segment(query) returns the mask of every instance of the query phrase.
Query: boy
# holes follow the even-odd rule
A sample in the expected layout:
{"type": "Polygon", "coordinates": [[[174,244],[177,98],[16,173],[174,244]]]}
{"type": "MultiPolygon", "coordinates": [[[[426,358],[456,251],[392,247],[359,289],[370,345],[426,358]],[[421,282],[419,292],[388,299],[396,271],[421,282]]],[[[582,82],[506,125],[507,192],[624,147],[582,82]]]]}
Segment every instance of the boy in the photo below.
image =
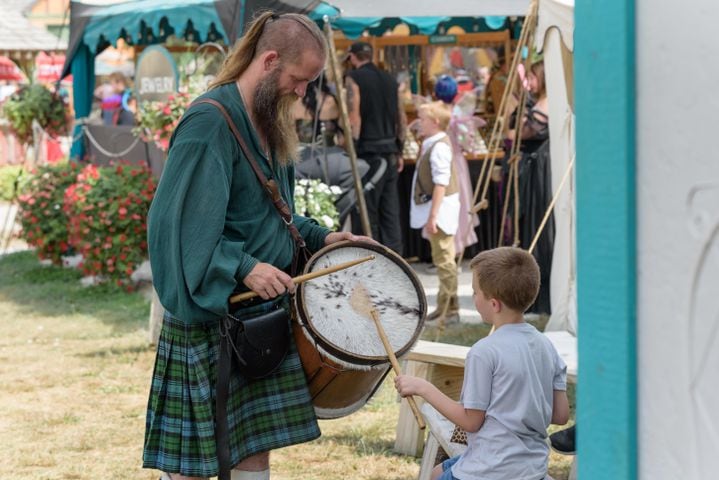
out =
{"type": "Polygon", "coordinates": [[[462,393],[459,402],[452,400],[427,381],[402,374],[395,379],[396,388],[402,396],[419,395],[448,419],[468,432],[468,448],[462,455],[447,460],[433,469],[432,480],[510,479],[515,480],[537,480],[546,478],[549,449],[546,430],[550,423],[563,425],[568,421],[569,410],[566,392],[566,366],[548,339],[523,320],[523,313],[533,302],[538,292],[540,274],[536,261],[527,251],[511,247],[502,247],[480,253],[471,262],[475,306],[485,322],[493,325],[496,329],[493,334],[475,343],[467,355],[462,393]]]}
{"type": "Polygon", "coordinates": [[[458,227],[460,207],[459,186],[456,172],[452,160],[453,156],[450,140],[445,132],[450,121],[451,113],[448,106],[439,101],[421,105],[419,109],[417,125],[419,134],[423,139],[421,153],[416,165],[411,196],[410,223],[411,228],[424,228],[424,237],[430,241],[432,261],[437,268],[439,287],[436,310],[428,315],[427,319],[433,321],[444,315],[445,322],[450,323],[458,320],[459,303],[457,293],[457,267],[455,261],[455,245],[454,236],[458,227]]]}

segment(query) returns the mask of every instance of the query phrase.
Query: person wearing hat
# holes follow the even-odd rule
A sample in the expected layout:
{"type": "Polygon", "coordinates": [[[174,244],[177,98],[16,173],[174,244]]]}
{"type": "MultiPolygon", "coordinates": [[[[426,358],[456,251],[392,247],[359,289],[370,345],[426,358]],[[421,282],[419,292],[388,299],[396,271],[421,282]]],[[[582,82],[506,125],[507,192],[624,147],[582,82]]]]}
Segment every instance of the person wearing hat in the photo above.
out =
{"type": "MultiPolygon", "coordinates": [[[[347,98],[352,136],[356,145],[357,155],[369,163],[370,169],[365,178],[371,178],[381,168],[387,169],[373,190],[366,194],[367,209],[373,238],[402,255],[402,241],[400,223],[399,197],[397,183],[399,173],[403,167],[401,155],[406,125],[406,119],[399,100],[397,81],[388,73],[378,68],[372,61],[372,46],[365,42],[355,42],[349,49],[346,58],[352,66],[346,77],[347,98]]],[[[360,223],[356,214],[353,218],[353,229],[359,234],[360,223]]]]}

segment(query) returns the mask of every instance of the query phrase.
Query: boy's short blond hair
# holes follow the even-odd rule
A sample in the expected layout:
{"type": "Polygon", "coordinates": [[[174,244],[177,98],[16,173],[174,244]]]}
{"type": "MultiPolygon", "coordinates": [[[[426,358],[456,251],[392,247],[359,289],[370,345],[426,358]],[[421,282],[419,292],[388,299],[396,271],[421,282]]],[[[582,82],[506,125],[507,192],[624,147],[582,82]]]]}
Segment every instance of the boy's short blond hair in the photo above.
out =
{"type": "Polygon", "coordinates": [[[433,101],[435,102],[426,103],[419,106],[419,111],[438,123],[440,130],[447,131],[451,117],[451,111],[445,103],[440,101],[433,101]]]}
{"type": "Polygon", "coordinates": [[[523,313],[532,305],[538,294],[540,283],[540,272],[538,264],[532,255],[523,249],[512,247],[499,247],[494,249],[484,251],[475,256],[470,263],[477,284],[487,298],[495,298],[511,309],[523,313]]]}

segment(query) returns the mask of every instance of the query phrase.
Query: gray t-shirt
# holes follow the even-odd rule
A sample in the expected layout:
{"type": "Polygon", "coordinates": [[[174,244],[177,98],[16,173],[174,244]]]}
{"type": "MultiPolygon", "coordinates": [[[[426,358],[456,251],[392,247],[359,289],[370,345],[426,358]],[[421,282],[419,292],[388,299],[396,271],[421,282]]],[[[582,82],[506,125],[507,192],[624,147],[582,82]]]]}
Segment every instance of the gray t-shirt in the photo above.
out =
{"type": "Polygon", "coordinates": [[[453,475],[461,480],[487,479],[540,480],[546,476],[549,450],[546,440],[553,409],[553,390],[566,390],[566,366],[549,340],[528,323],[502,325],[491,335],[477,342],[470,350],[466,358],[464,380],[460,401],[466,409],[486,410],[486,419],[478,432],[468,434],[468,448],[451,470],[453,475]]]}

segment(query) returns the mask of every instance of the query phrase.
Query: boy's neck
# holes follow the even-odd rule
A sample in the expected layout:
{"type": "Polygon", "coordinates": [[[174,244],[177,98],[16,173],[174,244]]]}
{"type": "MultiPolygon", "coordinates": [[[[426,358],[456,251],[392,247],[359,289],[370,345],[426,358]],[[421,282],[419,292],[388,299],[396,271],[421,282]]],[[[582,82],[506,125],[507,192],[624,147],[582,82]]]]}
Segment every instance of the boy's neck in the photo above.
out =
{"type": "Polygon", "coordinates": [[[495,330],[505,325],[512,324],[520,324],[525,323],[523,313],[512,310],[506,309],[503,311],[498,313],[495,317],[491,319],[490,323],[494,326],[495,330]]]}
{"type": "Polygon", "coordinates": [[[424,138],[426,139],[430,138],[440,133],[443,133],[443,130],[437,129],[432,132],[427,132],[427,136],[424,138]]]}

